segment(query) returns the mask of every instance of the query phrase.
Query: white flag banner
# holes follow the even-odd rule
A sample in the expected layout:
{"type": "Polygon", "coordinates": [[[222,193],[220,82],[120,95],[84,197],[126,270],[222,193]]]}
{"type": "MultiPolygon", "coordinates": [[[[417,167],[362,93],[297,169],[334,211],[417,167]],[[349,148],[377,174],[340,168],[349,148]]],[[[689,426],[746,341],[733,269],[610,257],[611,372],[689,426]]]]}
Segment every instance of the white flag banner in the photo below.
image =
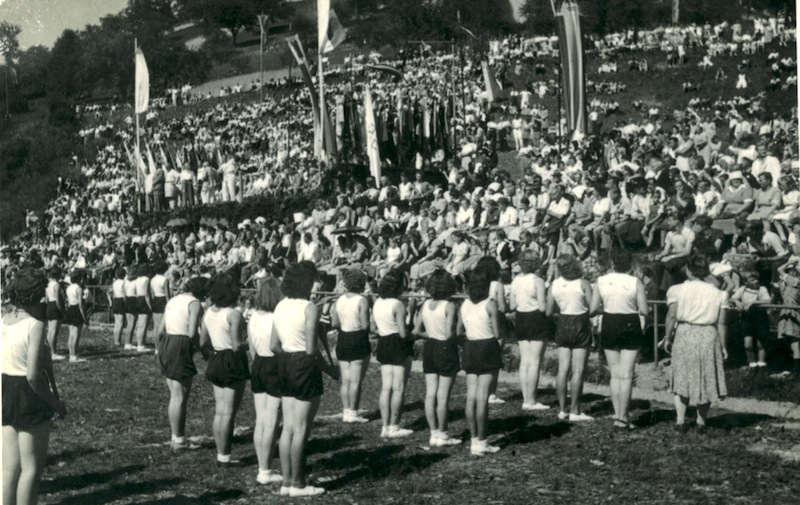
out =
{"type": "Polygon", "coordinates": [[[149,73],[144,55],[141,50],[137,48],[135,55],[135,114],[147,112],[149,100],[149,73]]]}
{"type": "Polygon", "coordinates": [[[367,152],[369,160],[370,170],[370,174],[375,180],[378,187],[380,186],[381,170],[381,163],[375,116],[371,94],[369,86],[367,86],[364,95],[364,106],[366,133],[367,152]]]}
{"type": "Polygon", "coordinates": [[[318,49],[320,54],[324,52],[324,49],[328,40],[327,31],[328,33],[330,10],[330,0],[317,0],[318,28],[318,49]]]}

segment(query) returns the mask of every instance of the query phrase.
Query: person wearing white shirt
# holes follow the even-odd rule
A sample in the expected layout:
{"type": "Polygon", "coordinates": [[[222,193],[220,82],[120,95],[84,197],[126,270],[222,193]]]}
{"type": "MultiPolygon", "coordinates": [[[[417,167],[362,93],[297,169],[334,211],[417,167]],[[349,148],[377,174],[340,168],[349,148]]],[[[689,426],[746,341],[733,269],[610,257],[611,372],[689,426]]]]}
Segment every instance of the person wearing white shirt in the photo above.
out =
{"type": "Polygon", "coordinates": [[[502,228],[512,226],[516,226],[518,221],[518,214],[517,209],[509,205],[509,202],[507,198],[503,197],[498,200],[500,211],[500,218],[499,216],[498,226],[502,228]]]}
{"type": "Polygon", "coordinates": [[[314,242],[310,233],[306,232],[303,236],[303,241],[298,252],[298,261],[309,261],[315,264],[319,261],[321,255],[318,244],[314,242]]]}
{"type": "Polygon", "coordinates": [[[759,143],[756,149],[756,158],[753,160],[751,172],[753,176],[757,177],[762,173],[767,172],[772,175],[772,183],[773,187],[777,187],[782,174],[782,168],[780,162],[777,157],[768,152],[767,147],[765,143],[759,143]]]}

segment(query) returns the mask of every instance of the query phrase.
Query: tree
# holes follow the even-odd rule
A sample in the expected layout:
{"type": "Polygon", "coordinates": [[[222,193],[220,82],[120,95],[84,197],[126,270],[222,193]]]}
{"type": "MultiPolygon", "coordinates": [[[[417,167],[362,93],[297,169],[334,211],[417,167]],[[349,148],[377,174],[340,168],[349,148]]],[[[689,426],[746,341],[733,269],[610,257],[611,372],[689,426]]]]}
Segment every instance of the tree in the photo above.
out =
{"type": "Polygon", "coordinates": [[[201,19],[208,30],[224,29],[230,33],[234,47],[238,33],[246,26],[257,26],[257,14],[284,15],[288,12],[288,7],[284,0],[195,0],[187,4],[187,11],[188,15],[201,19]]]}
{"type": "Polygon", "coordinates": [[[83,50],[79,34],[73,30],[65,30],[55,43],[52,52],[47,81],[48,94],[55,94],[70,97],[77,95],[79,91],[87,89],[86,83],[81,77],[81,70],[83,66],[83,50]]]}
{"type": "Polygon", "coordinates": [[[6,21],[0,21],[0,54],[4,59],[7,64],[11,64],[19,55],[19,44],[18,37],[22,30],[20,26],[6,21]]]}
{"type": "Polygon", "coordinates": [[[20,92],[25,98],[36,98],[44,96],[46,92],[46,85],[51,54],[49,49],[40,45],[30,47],[26,50],[21,52],[18,60],[17,69],[20,92]]]}
{"type": "Polygon", "coordinates": [[[524,19],[524,24],[527,29],[538,35],[552,35],[555,31],[555,22],[551,4],[549,0],[525,0],[520,11],[521,15],[524,19]]]}

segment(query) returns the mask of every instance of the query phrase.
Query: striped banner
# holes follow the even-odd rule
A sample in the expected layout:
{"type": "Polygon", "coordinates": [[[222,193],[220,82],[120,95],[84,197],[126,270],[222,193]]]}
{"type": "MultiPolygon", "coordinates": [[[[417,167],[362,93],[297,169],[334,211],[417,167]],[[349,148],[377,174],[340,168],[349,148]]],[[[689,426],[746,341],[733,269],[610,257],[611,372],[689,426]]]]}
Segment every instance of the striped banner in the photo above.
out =
{"type": "Polygon", "coordinates": [[[568,128],[573,138],[585,135],[587,126],[585,82],[584,53],[580,23],[580,16],[578,3],[571,1],[563,1],[555,13],[562,70],[562,90],[568,128]]]}

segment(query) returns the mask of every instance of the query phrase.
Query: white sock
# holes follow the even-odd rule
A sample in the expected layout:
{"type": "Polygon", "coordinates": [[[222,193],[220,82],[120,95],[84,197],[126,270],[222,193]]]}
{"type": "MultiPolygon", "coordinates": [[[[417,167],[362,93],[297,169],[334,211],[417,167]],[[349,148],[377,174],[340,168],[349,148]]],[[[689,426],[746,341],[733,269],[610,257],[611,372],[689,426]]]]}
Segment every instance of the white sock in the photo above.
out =
{"type": "Polygon", "coordinates": [[[172,442],[177,444],[181,444],[185,443],[185,437],[180,437],[173,435],[172,436],[172,442]]]}
{"type": "Polygon", "coordinates": [[[221,454],[217,454],[217,461],[223,463],[227,463],[231,461],[231,455],[229,454],[225,455],[221,454]]]}

